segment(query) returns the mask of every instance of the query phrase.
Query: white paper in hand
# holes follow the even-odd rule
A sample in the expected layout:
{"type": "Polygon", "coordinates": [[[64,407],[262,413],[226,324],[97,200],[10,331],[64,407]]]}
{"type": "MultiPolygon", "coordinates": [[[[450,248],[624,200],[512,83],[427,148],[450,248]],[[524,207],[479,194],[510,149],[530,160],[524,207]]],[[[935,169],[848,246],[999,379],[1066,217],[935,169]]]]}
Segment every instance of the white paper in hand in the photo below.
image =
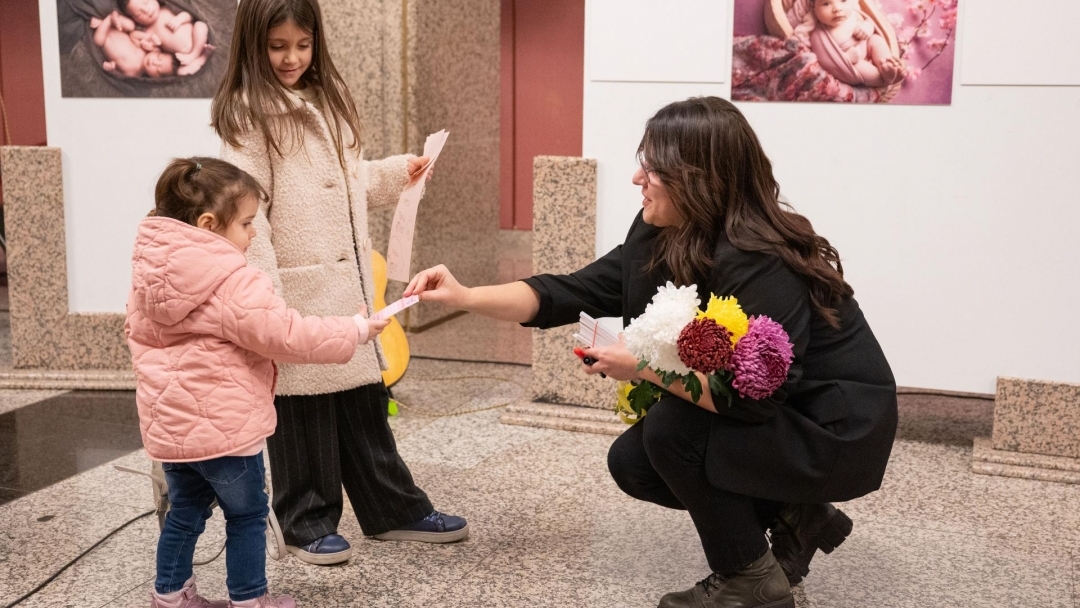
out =
{"type": "Polygon", "coordinates": [[[411,279],[410,270],[417,210],[428,175],[448,137],[448,132],[442,130],[429,136],[425,143],[423,155],[430,159],[413,180],[402,192],[395,213],[391,229],[387,254],[387,274],[390,279],[407,282],[411,279]]]}
{"type": "Polygon", "coordinates": [[[600,322],[584,312],[579,313],[579,321],[578,332],[572,336],[585,346],[590,348],[615,344],[619,343],[619,338],[603,327],[600,322]]]}

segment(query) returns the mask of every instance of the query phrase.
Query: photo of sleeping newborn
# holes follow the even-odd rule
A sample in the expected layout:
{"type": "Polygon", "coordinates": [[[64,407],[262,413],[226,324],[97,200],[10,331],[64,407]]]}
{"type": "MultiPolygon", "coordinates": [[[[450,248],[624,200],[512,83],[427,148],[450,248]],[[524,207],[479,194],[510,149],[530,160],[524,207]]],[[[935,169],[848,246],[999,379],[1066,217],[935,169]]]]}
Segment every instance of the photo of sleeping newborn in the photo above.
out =
{"type": "Polygon", "coordinates": [[[735,0],[735,13],[732,76],[732,99],[743,101],[801,101],[912,104],[951,104],[958,0],[735,0]]]}
{"type": "Polygon", "coordinates": [[[236,7],[236,0],[58,0],[58,26],[60,31],[62,92],[64,97],[212,97],[224,73],[236,7]]]}

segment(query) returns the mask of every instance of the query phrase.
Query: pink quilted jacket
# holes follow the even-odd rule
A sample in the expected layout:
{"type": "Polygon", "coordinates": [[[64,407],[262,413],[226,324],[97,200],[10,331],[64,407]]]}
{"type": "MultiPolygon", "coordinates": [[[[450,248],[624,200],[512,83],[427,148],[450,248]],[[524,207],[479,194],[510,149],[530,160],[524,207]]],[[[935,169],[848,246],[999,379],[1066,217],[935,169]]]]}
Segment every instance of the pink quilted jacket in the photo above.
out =
{"type": "Polygon", "coordinates": [[[264,272],[248,267],[244,253],[224,237],[173,219],[150,217],[140,223],[132,260],[133,274],[125,327],[137,381],[137,401],[144,446],[152,459],[173,462],[206,460],[250,448],[273,433],[277,422],[273,399],[277,373],[274,360],[292,363],[348,363],[363,337],[359,324],[349,317],[303,317],[275,294],[271,279],[264,272]]]}

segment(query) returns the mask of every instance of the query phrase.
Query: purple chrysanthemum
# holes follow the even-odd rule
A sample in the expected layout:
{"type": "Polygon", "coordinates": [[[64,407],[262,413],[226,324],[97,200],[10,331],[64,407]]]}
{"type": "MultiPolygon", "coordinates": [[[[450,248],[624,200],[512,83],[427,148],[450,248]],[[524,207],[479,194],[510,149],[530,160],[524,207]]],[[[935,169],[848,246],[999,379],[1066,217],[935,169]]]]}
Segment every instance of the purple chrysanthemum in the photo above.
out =
{"type": "Polygon", "coordinates": [[[707,318],[699,318],[686,325],[682,330],[677,341],[678,353],[681,360],[685,365],[693,370],[706,374],[729,368],[733,352],[731,342],[732,334],[728,329],[707,318]]]}
{"type": "Polygon", "coordinates": [[[732,365],[734,376],[732,387],[738,391],[741,397],[759,400],[770,396],[785,382],[793,356],[793,347],[782,325],[765,316],[750,317],[748,331],[736,344],[733,356],[732,365]]]}

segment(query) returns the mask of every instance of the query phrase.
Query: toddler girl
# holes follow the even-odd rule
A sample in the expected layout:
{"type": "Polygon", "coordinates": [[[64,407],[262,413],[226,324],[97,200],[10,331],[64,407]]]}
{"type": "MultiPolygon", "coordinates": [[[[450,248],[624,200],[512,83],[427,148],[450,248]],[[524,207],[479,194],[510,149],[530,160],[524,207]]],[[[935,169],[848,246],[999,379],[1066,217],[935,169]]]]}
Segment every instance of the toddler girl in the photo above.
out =
{"type": "Polygon", "coordinates": [[[265,192],[249,174],[222,160],[198,158],[174,160],[161,175],[155,190],[156,209],[140,224],[133,256],[133,275],[125,327],[137,381],[137,399],[143,443],[150,458],[162,462],[171,504],[157,547],[157,573],[151,608],[262,607],[295,608],[292,598],[268,596],[265,572],[265,531],[269,500],[264,490],[263,444],[277,426],[273,400],[277,371],[274,360],[296,363],[347,363],[359,345],[377,336],[389,322],[365,319],[362,312],[351,317],[304,317],[284,305],[266,274],[248,265],[244,254],[254,237],[253,219],[265,192]],[[211,602],[197,595],[192,570],[194,547],[216,499],[226,519],[226,582],[231,600],[211,602]]]}

